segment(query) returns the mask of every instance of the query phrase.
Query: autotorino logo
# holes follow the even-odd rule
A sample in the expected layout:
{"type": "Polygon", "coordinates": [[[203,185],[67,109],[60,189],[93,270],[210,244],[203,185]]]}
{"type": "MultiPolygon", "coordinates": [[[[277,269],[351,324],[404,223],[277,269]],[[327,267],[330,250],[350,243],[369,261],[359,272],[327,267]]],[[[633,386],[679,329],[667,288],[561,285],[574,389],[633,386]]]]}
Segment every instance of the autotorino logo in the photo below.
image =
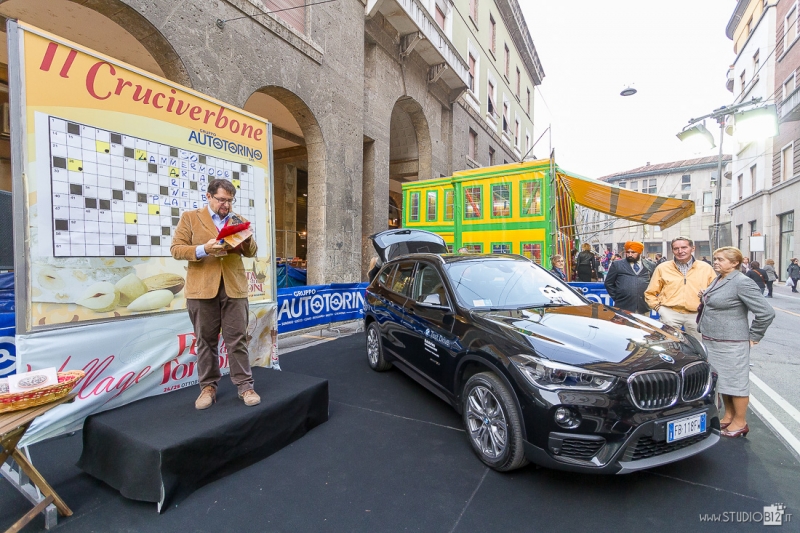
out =
{"type": "Polygon", "coordinates": [[[294,291],[294,298],[283,300],[278,315],[279,321],[304,317],[316,317],[357,310],[363,310],[364,304],[364,296],[362,291],[357,289],[342,291],[335,291],[318,293],[313,289],[294,291]]]}
{"type": "Polygon", "coordinates": [[[761,523],[766,526],[779,526],[790,523],[792,518],[792,514],[786,512],[785,504],[779,503],[763,507],[763,511],[728,511],[720,513],[702,513],[699,516],[701,522],[742,523],[761,523]]]}

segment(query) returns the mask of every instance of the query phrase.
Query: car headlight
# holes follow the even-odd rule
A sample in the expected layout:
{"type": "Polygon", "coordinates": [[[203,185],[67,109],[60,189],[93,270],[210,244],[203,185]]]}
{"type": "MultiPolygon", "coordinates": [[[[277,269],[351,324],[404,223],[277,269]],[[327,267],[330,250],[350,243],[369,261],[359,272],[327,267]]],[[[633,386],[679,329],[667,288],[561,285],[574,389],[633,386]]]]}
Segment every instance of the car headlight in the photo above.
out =
{"type": "Polygon", "coordinates": [[[615,377],[533,356],[527,355],[517,355],[510,358],[515,367],[522,373],[531,384],[539,388],[550,390],[566,389],[573,390],[582,390],[600,392],[609,390],[616,381],[615,377]]]}

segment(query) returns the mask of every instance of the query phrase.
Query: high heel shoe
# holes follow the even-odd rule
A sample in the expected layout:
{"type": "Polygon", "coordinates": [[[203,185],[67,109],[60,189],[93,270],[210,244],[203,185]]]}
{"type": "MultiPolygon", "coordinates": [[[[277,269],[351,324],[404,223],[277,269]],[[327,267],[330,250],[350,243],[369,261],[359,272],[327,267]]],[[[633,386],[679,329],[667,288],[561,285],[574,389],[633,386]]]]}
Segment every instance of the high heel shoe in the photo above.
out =
{"type": "Polygon", "coordinates": [[[720,429],[723,430],[730,426],[731,422],[721,422],[720,425],[720,429]]]}
{"type": "Polygon", "coordinates": [[[731,438],[744,437],[749,433],[749,428],[747,424],[745,426],[737,430],[733,431],[729,431],[726,429],[721,431],[720,434],[723,436],[731,438]]]}

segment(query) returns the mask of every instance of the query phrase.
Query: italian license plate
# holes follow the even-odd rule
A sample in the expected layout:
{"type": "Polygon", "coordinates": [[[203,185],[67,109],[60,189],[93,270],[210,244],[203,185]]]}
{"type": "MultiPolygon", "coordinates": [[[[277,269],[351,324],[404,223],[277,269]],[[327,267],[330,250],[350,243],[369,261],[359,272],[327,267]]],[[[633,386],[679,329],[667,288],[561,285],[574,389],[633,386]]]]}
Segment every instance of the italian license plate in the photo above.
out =
{"type": "Polygon", "coordinates": [[[667,424],[667,442],[670,443],[695,435],[704,433],[706,430],[707,413],[700,414],[672,421],[667,424]]]}

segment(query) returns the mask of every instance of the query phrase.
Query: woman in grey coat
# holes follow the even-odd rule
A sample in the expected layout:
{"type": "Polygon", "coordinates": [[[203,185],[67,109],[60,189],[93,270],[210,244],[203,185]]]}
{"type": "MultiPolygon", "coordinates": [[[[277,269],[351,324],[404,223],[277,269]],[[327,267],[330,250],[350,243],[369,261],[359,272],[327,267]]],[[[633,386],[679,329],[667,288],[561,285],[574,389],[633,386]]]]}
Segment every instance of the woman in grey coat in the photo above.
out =
{"type": "Polygon", "coordinates": [[[708,360],[718,373],[717,392],[721,394],[725,407],[725,414],[720,423],[722,436],[730,437],[745,437],[749,431],[746,421],[746,413],[749,400],[749,362],[750,348],[759,342],[774,318],[775,313],[754,281],[741,273],[742,254],[737,247],[722,247],[713,253],[713,267],[718,275],[708,288],[699,294],[704,307],[697,324],[708,352],[708,360]],[[755,315],[752,323],[748,324],[748,311],[755,315]]]}

